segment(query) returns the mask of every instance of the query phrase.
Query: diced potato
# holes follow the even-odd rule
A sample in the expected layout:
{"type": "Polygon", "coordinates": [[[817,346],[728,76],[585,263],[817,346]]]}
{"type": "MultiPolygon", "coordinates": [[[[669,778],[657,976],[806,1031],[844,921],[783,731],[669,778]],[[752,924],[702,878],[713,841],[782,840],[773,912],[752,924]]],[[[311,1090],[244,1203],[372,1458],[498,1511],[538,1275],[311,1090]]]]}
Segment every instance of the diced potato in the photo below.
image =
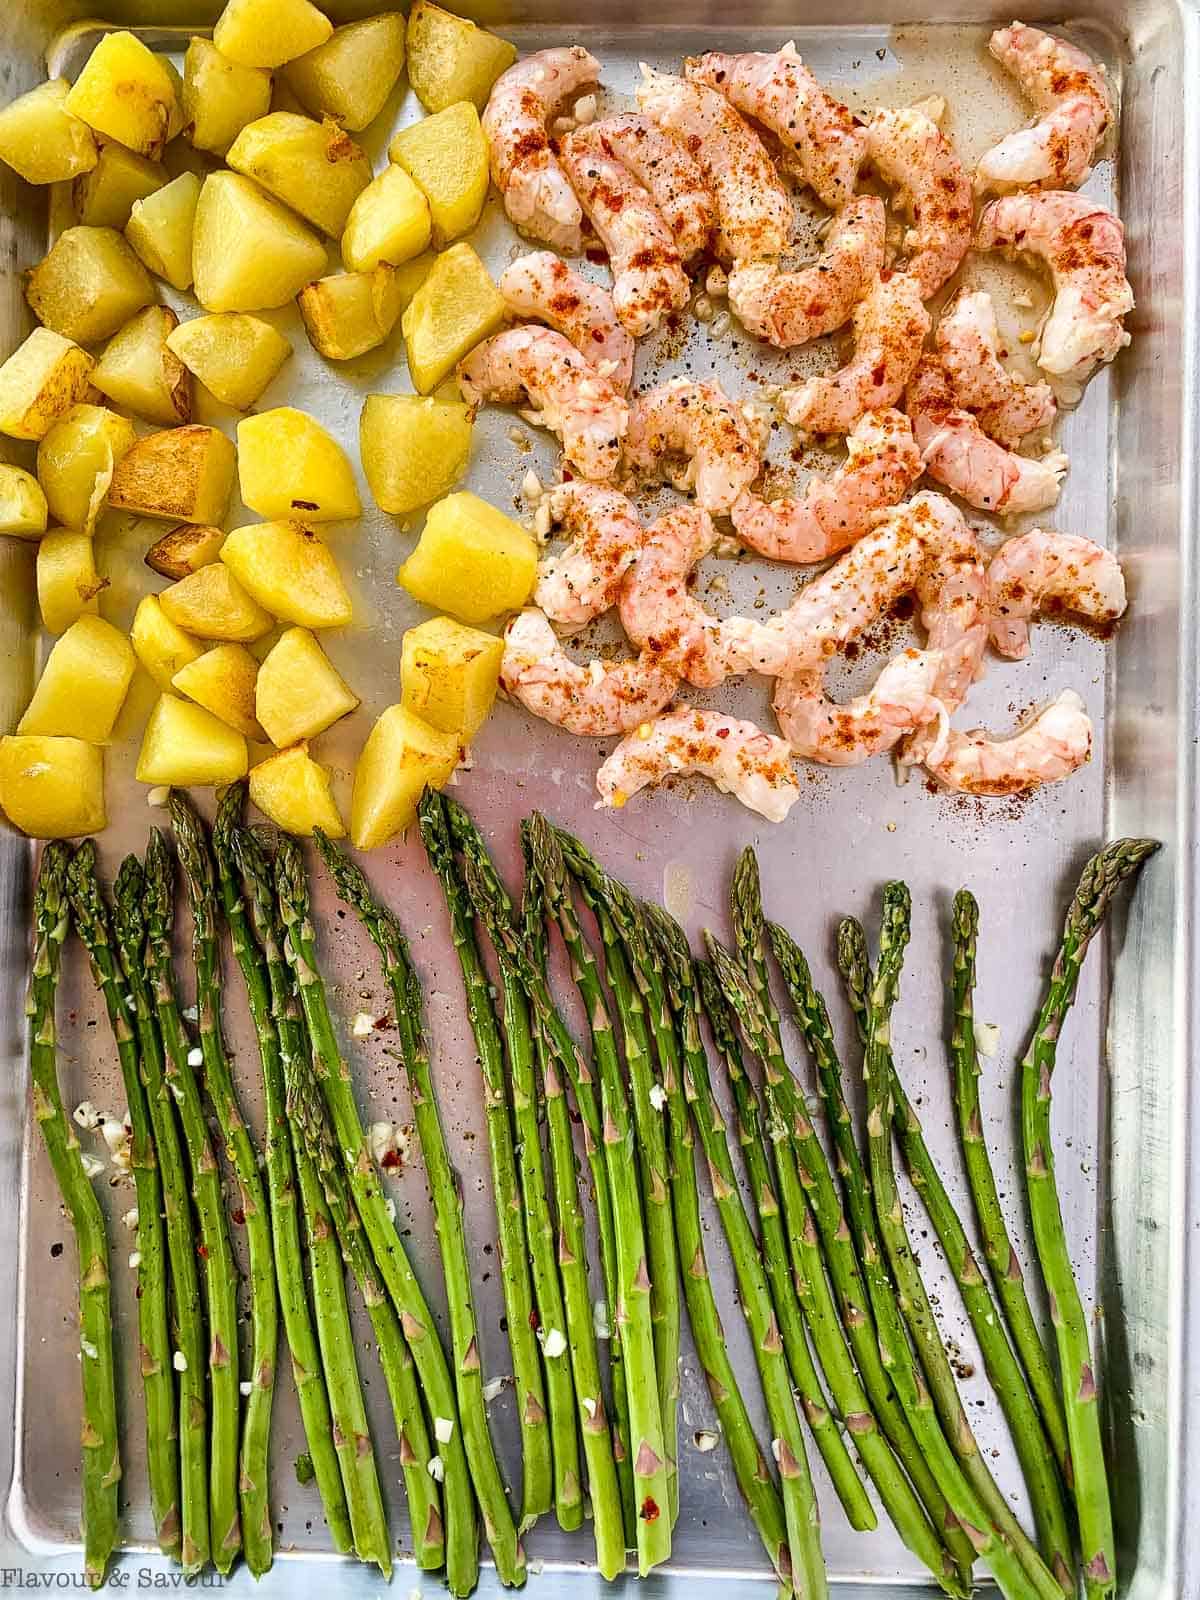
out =
{"type": "Polygon", "coordinates": [[[168,145],[183,132],[186,125],[186,118],[183,107],[183,77],[168,55],[159,57],[171,83],[174,99],[169,113],[166,138],[168,145]]]}
{"type": "Polygon", "coordinates": [[[208,38],[193,37],[189,43],[184,60],[183,109],[188,138],[195,148],[223,155],[244,126],[266,114],[271,101],[271,77],[269,72],[243,65],[224,55],[208,38]]]}
{"type": "Polygon", "coordinates": [[[107,339],[142,308],[155,302],[156,296],[152,280],[122,235],[113,229],[80,226],[65,230],[27,280],[26,296],[33,311],[44,324],[66,338],[85,344],[107,339]]]}
{"type": "Polygon", "coordinates": [[[136,666],[135,654],[126,635],[96,615],[82,615],[62,634],[49,653],[29,706],[18,724],[17,733],[24,735],[38,734],[76,737],[97,745],[108,741],[123,704],[136,666]]]}
{"type": "Polygon", "coordinates": [[[359,702],[311,632],[295,626],[285,631],[261,663],[257,678],[256,716],[271,743],[281,747],[312,738],[358,707],[359,702]]]}
{"type": "Polygon", "coordinates": [[[170,425],[188,421],[191,415],[192,389],[190,373],[165,342],[177,325],[176,315],[169,307],[153,305],[138,313],[108,342],[93,371],[93,384],[111,401],[145,420],[170,425]]]}
{"type": "Polygon", "coordinates": [[[517,49],[510,42],[481,29],[476,24],[425,0],[415,0],[409,15],[407,44],[409,77],[412,87],[429,112],[438,112],[456,101],[469,100],[482,111],[495,81],[517,58],[517,49]]]}
{"type": "Polygon", "coordinates": [[[259,663],[243,644],[230,642],[217,645],[181,668],[174,677],[173,688],[211,712],[249,739],[262,741],[262,730],[255,717],[255,686],[259,663]]]}
{"type": "Polygon", "coordinates": [[[468,243],[460,242],[436,257],[431,268],[403,314],[402,325],[412,382],[419,393],[429,393],[478,342],[497,330],[505,315],[505,302],[478,255],[468,243]]]}
{"type": "Polygon", "coordinates": [[[65,526],[91,534],[106,502],[116,464],[132,446],[136,437],[133,423],[105,407],[88,403],[75,406],[50,428],[38,445],[37,471],[52,517],[65,526]]]}
{"type": "Polygon", "coordinates": [[[489,715],[497,693],[504,643],[500,638],[464,625],[448,617],[437,617],[407,630],[402,639],[401,668],[401,705],[436,728],[468,743],[489,715]]]}
{"type": "Polygon", "coordinates": [[[234,444],[221,431],[197,423],[141,437],[117,464],[107,498],[111,506],[169,520],[209,524],[219,523],[224,517],[233,483],[236,455],[234,444]]]}
{"type": "Polygon", "coordinates": [[[107,143],[102,145],[94,168],[74,181],[72,197],[78,223],[90,226],[124,229],[130,217],[133,205],[161,188],[167,181],[167,171],[160,162],[148,160],[119,144],[107,143]]]}
{"type": "Polygon", "coordinates": [[[363,151],[334,121],[321,122],[291,113],[275,112],[245,127],[227,152],[226,161],[233,170],[257,182],[262,188],[332,237],[341,236],[354,201],[371,181],[371,166],[363,151]]]}
{"type": "Polygon", "coordinates": [[[360,515],[361,508],[352,468],[340,446],[314,418],[292,407],[278,407],[238,422],[238,466],[241,496],[245,504],[268,520],[296,518],[318,523],[352,519],[360,515]]]}
{"type": "Polygon", "coordinates": [[[136,610],[131,628],[131,642],[138,660],[157,686],[164,691],[171,689],[175,675],[181,668],[201,655],[204,647],[175,624],[166,614],[157,595],[148,595],[141,600],[136,610]]]}
{"type": "Polygon", "coordinates": [[[383,712],[370,733],[358,759],[354,779],[350,831],[353,844],[357,849],[370,849],[386,843],[415,820],[417,804],[425,787],[442,787],[450,777],[461,755],[458,739],[429,725],[401,705],[392,705],[383,712]]]}
{"type": "Polygon", "coordinates": [[[428,199],[434,241],[438,248],[471,230],[479,219],[490,181],[487,148],[476,107],[465,99],[396,133],[389,147],[389,158],[408,173],[428,199]]]}
{"type": "Polygon", "coordinates": [[[317,47],[330,37],[333,27],[329,19],[307,0],[228,0],[225,8],[218,19],[213,32],[213,44],[231,59],[244,65],[259,68],[276,68],[317,47]]]}
{"type": "Polygon", "coordinates": [[[91,392],[91,376],[95,359],[76,344],[46,327],[36,328],[0,368],[0,432],[19,439],[40,440],[57,420],[91,392]]]}
{"type": "Polygon", "coordinates": [[[96,143],[89,127],[66,109],[66,102],[71,85],[66,78],[55,78],[37,86],[0,110],[0,158],[31,184],[45,184],[68,181],[92,169],[99,158],[96,143]]]}
{"type": "Polygon", "coordinates": [[[46,495],[35,477],[20,467],[6,463],[0,463],[0,534],[36,540],[45,532],[48,518],[48,509],[46,495]]]}
{"type": "Polygon", "coordinates": [[[470,623],[478,623],[521,607],[530,597],[536,576],[537,546],[533,537],[508,516],[467,490],[447,496],[430,509],[419,541],[399,572],[396,580],[418,600],[470,623]]]}
{"type": "Polygon", "coordinates": [[[296,96],[314,115],[332,117],[352,133],[368,126],[382,110],[404,67],[406,20],[400,12],[389,12],[338,27],[325,43],[288,64],[283,75],[296,96]]]}
{"type": "Polygon", "coordinates": [[[226,312],[195,318],[180,325],[168,338],[167,345],[220,403],[245,411],[256,401],[278,373],[292,349],[288,340],[266,321],[244,313],[226,312]]]}
{"type": "Polygon", "coordinates": [[[462,402],[446,402],[420,396],[371,394],[366,398],[360,418],[360,457],[372,493],[381,510],[398,515],[408,513],[447,493],[466,470],[470,449],[474,413],[462,402]]]}
{"type": "Polygon", "coordinates": [[[319,354],[330,360],[350,360],[379,346],[391,333],[401,314],[402,304],[394,267],[381,261],[372,271],[344,273],[321,279],[306,286],[298,295],[298,303],[310,341],[319,354]]]}
{"type": "Polygon", "coordinates": [[[238,642],[250,642],[269,632],[273,624],[271,616],[249,595],[228,566],[218,562],[200,568],[161,592],[158,599],[166,616],[184,631],[201,638],[238,642]]]}
{"type": "Polygon", "coordinates": [[[341,244],[343,262],[349,271],[367,271],[381,262],[398,264],[411,259],[425,249],[430,240],[430,208],[422,191],[400,166],[390,165],[356,197],[348,217],[341,244]]]}
{"type": "Polygon", "coordinates": [[[251,769],[249,775],[249,798],[263,815],[289,833],[310,838],[315,828],[320,828],[331,838],[342,838],[346,831],[331,791],[329,772],[310,757],[306,744],[299,744],[271,756],[251,769]]]}
{"type": "Polygon", "coordinates": [[[149,197],[135,204],[125,230],[127,239],[147,269],[179,291],[187,290],[192,284],[193,237],[195,213],[201,186],[199,178],[193,172],[184,172],[149,197]]]}
{"type": "Polygon", "coordinates": [[[89,536],[69,529],[54,529],[46,534],[38,545],[36,568],[37,591],[43,626],[51,634],[61,634],[86,613],[98,613],[98,596],[107,585],[107,580],[100,577],[95,564],[93,543],[89,536]]]}
{"type": "Polygon", "coordinates": [[[130,31],[109,33],[98,42],[67,97],[67,109],[99,133],[142,155],[157,156],[166,142],[175,107],[174,84],[161,59],[130,31]]]}
{"type": "Polygon", "coordinates": [[[103,753],[98,747],[75,738],[48,736],[10,736],[0,739],[0,804],[13,826],[35,838],[69,838],[101,832],[106,826],[103,753]]]}
{"type": "Polygon", "coordinates": [[[244,736],[203,707],[165,692],[159,699],[148,721],[135,773],[137,781],[158,786],[213,786],[227,784],[244,777],[248,768],[248,752],[244,736]]]}
{"type": "Polygon", "coordinates": [[[242,527],[228,534],[221,551],[221,562],[226,563],[247,591],[277,619],[313,629],[340,627],[352,621],[352,603],[331,552],[311,530],[295,522],[277,521],[242,527]]]}
{"type": "Polygon", "coordinates": [[[211,526],[182,524],[164,535],[153,544],[144,557],[145,564],[160,575],[178,580],[216,561],[225,536],[223,530],[211,526]]]}
{"type": "Polygon", "coordinates": [[[323,273],[328,254],[319,238],[285,208],[242,175],[223,171],[210,174],[203,184],[195,216],[193,253],[194,291],[199,302],[208,312],[251,311],[280,307],[294,298],[304,284],[323,273]]]}

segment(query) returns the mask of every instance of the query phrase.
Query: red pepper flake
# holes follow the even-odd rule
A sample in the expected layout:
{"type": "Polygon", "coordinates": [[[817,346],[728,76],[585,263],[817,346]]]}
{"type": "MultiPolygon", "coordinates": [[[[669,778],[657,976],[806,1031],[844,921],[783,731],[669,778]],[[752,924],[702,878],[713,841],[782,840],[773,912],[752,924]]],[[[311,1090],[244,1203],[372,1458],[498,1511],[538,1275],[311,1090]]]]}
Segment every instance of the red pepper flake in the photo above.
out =
{"type": "Polygon", "coordinates": [[[528,1320],[530,1328],[536,1332],[540,1326],[540,1319],[536,1308],[531,1308],[528,1320]]]}
{"type": "Polygon", "coordinates": [[[657,1520],[660,1515],[660,1508],[652,1497],[647,1497],[643,1502],[639,1511],[639,1518],[649,1523],[657,1520]]]}
{"type": "Polygon", "coordinates": [[[232,1218],[236,1225],[241,1226],[245,1225],[245,1213],[243,1208],[239,1207],[232,1210],[231,1214],[232,1218]]]}
{"type": "Polygon", "coordinates": [[[393,1149],[389,1149],[383,1154],[380,1164],[384,1170],[399,1170],[401,1166],[401,1160],[399,1152],[393,1149]]]}
{"type": "Polygon", "coordinates": [[[204,1243],[198,1242],[196,1247],[198,1256],[203,1260],[207,1261],[209,1258],[209,1251],[204,1243]]]}

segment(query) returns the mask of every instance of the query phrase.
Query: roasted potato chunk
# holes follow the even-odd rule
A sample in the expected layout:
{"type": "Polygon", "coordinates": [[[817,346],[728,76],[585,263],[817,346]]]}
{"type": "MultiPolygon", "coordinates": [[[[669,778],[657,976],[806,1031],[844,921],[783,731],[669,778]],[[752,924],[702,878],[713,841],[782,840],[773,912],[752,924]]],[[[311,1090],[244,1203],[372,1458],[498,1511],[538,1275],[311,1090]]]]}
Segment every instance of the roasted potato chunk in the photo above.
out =
{"type": "Polygon", "coordinates": [[[273,619],[246,591],[229,568],[219,561],[201,568],[162,591],[159,600],[165,615],[184,631],[200,638],[232,642],[250,642],[270,632],[273,619]]]}
{"type": "Polygon", "coordinates": [[[337,441],[313,418],[293,407],[279,407],[242,420],[238,425],[238,468],[242,501],[267,520],[294,519],[320,523],[357,518],[361,509],[352,467],[337,441]]]}
{"type": "Polygon", "coordinates": [[[456,101],[469,100],[482,112],[495,80],[518,58],[515,45],[426,0],[416,0],[409,13],[407,46],[409,81],[426,109],[435,114],[456,101]]]}
{"type": "Polygon", "coordinates": [[[351,810],[351,840],[357,849],[370,849],[386,843],[414,821],[419,798],[426,787],[440,788],[448,781],[461,755],[457,737],[437,730],[399,704],[384,710],[367,738],[356,765],[351,810]]]}
{"type": "Polygon", "coordinates": [[[298,303],[310,341],[319,354],[329,360],[350,360],[379,346],[390,335],[402,312],[401,295],[394,267],[382,262],[369,272],[349,272],[321,279],[305,287],[298,296],[298,303]]]}
{"type": "Polygon", "coordinates": [[[398,166],[390,165],[356,197],[348,216],[341,244],[343,262],[348,271],[367,271],[382,262],[399,264],[419,254],[429,243],[431,234],[430,209],[424,195],[412,178],[398,166]]]}
{"type": "Polygon", "coordinates": [[[233,443],[217,429],[193,424],[141,437],[117,464],[107,498],[111,506],[173,521],[215,524],[223,520],[233,482],[236,454],[233,443]]]}
{"type": "Polygon", "coordinates": [[[267,113],[271,99],[271,78],[269,72],[240,64],[225,56],[210,40],[197,37],[191,40],[185,55],[183,101],[184,118],[190,141],[195,148],[223,155],[244,127],[267,113]]]}
{"type": "Polygon", "coordinates": [[[322,241],[294,216],[245,177],[231,172],[214,172],[205,179],[196,210],[193,249],[194,291],[200,304],[210,312],[262,310],[282,306],[295,297],[304,284],[321,275],[328,260],[322,241]]]}
{"type": "Polygon", "coordinates": [[[164,611],[157,595],[148,595],[141,600],[136,610],[131,628],[131,643],[138,660],[160,690],[171,690],[175,674],[185,665],[202,654],[203,646],[171,620],[164,611]]]}
{"type": "Polygon", "coordinates": [[[244,65],[259,68],[276,68],[317,47],[330,37],[334,27],[329,19],[307,0],[228,0],[214,28],[213,43],[227,57],[244,65]]]}
{"type": "Polygon", "coordinates": [[[258,672],[255,715],[272,744],[281,747],[312,738],[358,707],[359,702],[311,632],[295,626],[285,631],[263,660],[258,672]]]}
{"type": "Polygon", "coordinates": [[[418,396],[373,394],[366,397],[360,419],[360,456],[369,487],[380,509],[401,516],[446,494],[466,470],[470,450],[474,413],[466,404],[418,396]]]}
{"type": "Polygon", "coordinates": [[[164,535],[151,546],[144,557],[145,565],[161,575],[177,581],[216,561],[225,535],[221,528],[201,525],[182,524],[164,535]]]}
{"type": "Polygon", "coordinates": [[[262,814],[288,833],[309,838],[318,826],[331,838],[342,838],[346,831],[332,793],[329,772],[309,756],[306,744],[299,744],[271,756],[251,769],[249,775],[249,798],[262,814]]]}
{"type": "Polygon", "coordinates": [[[101,832],[106,825],[103,753],[98,747],[71,737],[17,735],[0,738],[0,804],[12,825],[34,838],[71,838],[101,832]]]}
{"type": "Polygon", "coordinates": [[[433,389],[477,343],[498,329],[506,313],[503,298],[474,249],[462,241],[436,257],[431,268],[403,314],[402,325],[413,386],[423,395],[433,389]]]}
{"type": "Polygon", "coordinates": [[[169,307],[154,305],[138,313],[108,342],[93,372],[93,385],[115,404],[149,421],[170,425],[188,421],[191,415],[192,389],[190,373],[165,342],[178,323],[175,314],[169,307]]]}
{"type": "Polygon", "coordinates": [[[287,65],[283,75],[300,102],[314,115],[331,117],[352,133],[365,128],[381,112],[404,67],[406,20],[401,13],[389,12],[341,26],[322,44],[287,65]]]}
{"type": "Polygon", "coordinates": [[[465,746],[490,714],[498,690],[500,666],[504,651],[503,639],[466,626],[448,617],[437,617],[406,631],[402,641],[401,668],[402,705],[437,729],[456,736],[465,746]]]}
{"type": "Polygon", "coordinates": [[[93,168],[98,160],[98,150],[90,128],[66,109],[66,102],[71,85],[68,79],[59,77],[38,85],[0,110],[0,157],[27,182],[38,185],[69,181],[93,168]]]}
{"type": "Polygon", "coordinates": [[[128,637],[98,616],[84,614],[64,631],[49,653],[30,704],[18,725],[17,733],[76,737],[97,745],[108,741],[123,704],[137,663],[128,637]]]}
{"type": "Polygon", "coordinates": [[[116,464],[133,444],[136,436],[132,422],[101,405],[81,404],[74,407],[49,429],[39,444],[37,456],[38,475],[52,516],[57,522],[90,535],[105,504],[116,464]]]}
{"type": "Polygon", "coordinates": [[[181,668],[174,677],[173,686],[177,691],[208,710],[249,739],[262,742],[263,734],[254,714],[258,661],[241,643],[227,642],[216,645],[181,668]]]}
{"type": "Polygon", "coordinates": [[[0,463],[0,534],[29,539],[39,539],[45,531],[48,518],[48,507],[45,493],[34,476],[23,469],[8,463],[0,463]]]}
{"type": "Polygon", "coordinates": [[[428,200],[434,242],[439,248],[471,230],[479,220],[489,183],[488,151],[477,111],[471,102],[463,100],[396,133],[389,146],[389,158],[408,173],[428,200]]]}
{"type": "Polygon", "coordinates": [[[226,155],[229,167],[260,184],[262,188],[330,236],[341,237],[354,200],[371,182],[371,165],[361,148],[332,120],[321,122],[291,113],[275,112],[243,128],[226,155]]]}
{"type": "Polygon", "coordinates": [[[530,597],[536,576],[538,548],[533,537],[508,516],[469,491],[460,491],[437,502],[429,511],[420,539],[396,579],[417,600],[471,623],[479,623],[520,608],[530,597]]]}
{"type": "Polygon", "coordinates": [[[41,440],[58,419],[93,392],[90,384],[95,359],[72,341],[45,327],[36,328],[0,368],[0,432],[24,440],[41,440]]]}
{"type": "Polygon", "coordinates": [[[82,616],[98,613],[98,596],[108,583],[97,571],[91,538],[74,530],[54,529],[46,534],[38,545],[36,568],[37,593],[43,625],[48,633],[61,634],[82,616]]]}
{"type": "Polygon", "coordinates": [[[148,270],[182,292],[192,284],[193,235],[195,214],[200,192],[200,180],[194,173],[184,172],[145,199],[135,203],[125,230],[127,239],[148,270]]]}
{"type": "Polygon", "coordinates": [[[174,83],[162,60],[131,32],[121,31],[105,35],[96,46],[67,97],[67,110],[99,133],[142,155],[156,156],[167,141],[176,109],[174,83]]]}
{"type": "Polygon", "coordinates": [[[244,777],[249,766],[245,736],[199,705],[165,692],[156,704],[146,727],[135,776],[142,783],[183,787],[224,785],[244,777]]]}
{"type": "Polygon", "coordinates": [[[39,265],[30,273],[26,286],[26,298],[41,322],[62,336],[80,343],[93,343],[109,338],[140,309],[156,302],[153,280],[121,234],[112,229],[80,226],[65,230],[39,265]]]}
{"type": "Polygon", "coordinates": [[[247,591],[276,618],[312,629],[340,627],[352,621],[352,604],[332,553],[311,530],[295,522],[279,521],[241,527],[229,533],[221,550],[221,562],[226,563],[247,591]]]}
{"type": "Polygon", "coordinates": [[[159,162],[149,160],[115,143],[102,144],[95,167],[74,181],[72,199],[78,223],[89,226],[124,229],[129,220],[133,205],[161,188],[168,180],[166,168],[159,162]]]}
{"type": "Polygon", "coordinates": [[[225,312],[188,320],[173,331],[166,343],[218,402],[245,411],[258,400],[291,353],[291,343],[270,324],[246,313],[225,312]]]}

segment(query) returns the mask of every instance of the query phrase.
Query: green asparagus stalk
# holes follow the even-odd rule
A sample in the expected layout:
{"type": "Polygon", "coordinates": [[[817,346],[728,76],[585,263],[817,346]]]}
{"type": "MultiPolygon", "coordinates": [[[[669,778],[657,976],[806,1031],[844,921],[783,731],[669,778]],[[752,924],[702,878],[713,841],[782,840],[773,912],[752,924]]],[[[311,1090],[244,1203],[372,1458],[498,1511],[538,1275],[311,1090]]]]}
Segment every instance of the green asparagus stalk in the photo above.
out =
{"type": "MultiPolygon", "coordinates": [[[[521,1531],[531,1527],[554,1501],[554,1471],[541,1356],[535,1326],[533,1294],[504,1063],[504,1047],[488,980],[477,947],[471,913],[458,875],[440,794],[427,788],[418,807],[418,823],[428,859],[441,884],[448,911],[452,939],[460,965],[470,1021],[481,1068],[501,1276],[522,1442],[523,1481],[521,1531]]],[[[399,1008],[402,994],[413,987],[406,950],[399,958],[389,955],[380,940],[395,946],[399,931],[384,932],[377,917],[368,924],[377,943],[399,1008]]],[[[582,1510],[578,1474],[567,1510],[568,1524],[577,1526],[582,1510]]],[[[432,1103],[430,1132],[442,1145],[442,1155],[434,1158],[449,1167],[436,1106],[432,1103]]],[[[464,1238],[460,1247],[464,1270],[468,1258],[464,1238]]],[[[482,1387],[482,1376],[477,1369],[470,1383],[482,1387]]],[[[471,1335],[474,1339],[474,1309],[470,1305],[471,1335]]],[[[487,1431],[482,1397],[477,1402],[487,1431]]]]}
{"type": "Polygon", "coordinates": [[[1115,1544],[1099,1417],[1099,1393],[1083,1304],[1071,1265],[1056,1182],[1051,1130],[1051,1083],[1061,1031],[1075,998],[1079,975],[1091,941],[1102,926],[1119,887],[1134,876],[1159,845],[1150,839],[1119,839],[1095,854],[1086,864],[1065,917],[1061,939],[1029,1046],[1021,1064],[1021,1109],[1027,1192],[1038,1259],[1049,1297],[1057,1347],[1083,1559],[1084,1586],[1091,1600],[1113,1594],[1116,1585],[1115,1544]]]}
{"type": "Polygon", "coordinates": [[[121,1474],[119,1453],[107,1238],[100,1206],[85,1171],[78,1141],[64,1108],[57,1070],[56,998],[62,951],[69,929],[69,907],[64,893],[69,847],[58,841],[44,847],[34,893],[33,914],[35,941],[27,1007],[32,1105],[76,1240],[78,1263],[82,1413],[82,1526],[85,1578],[93,1590],[103,1586],[118,1533],[118,1485],[121,1474]]]}
{"type": "MultiPolygon", "coordinates": [[[[285,834],[280,837],[275,867],[276,898],[285,933],[284,950],[298,989],[317,1076],[353,1198],[381,1278],[400,1318],[435,1426],[441,1421],[450,1435],[441,1445],[448,1585],[455,1596],[469,1595],[478,1576],[477,1529],[473,1491],[458,1416],[455,1388],[428,1304],[406,1254],[366,1140],[347,1065],[341,1055],[316,954],[308,891],[298,844],[285,834]]],[[[501,1572],[502,1581],[513,1581],[510,1573],[501,1572]]]]}
{"type": "MultiPolygon", "coordinates": [[[[96,878],[95,842],[87,840],[77,848],[67,871],[67,887],[76,929],[88,953],[94,982],[102,997],[116,1045],[128,1109],[130,1133],[130,1164],[136,1199],[136,1266],[139,1361],[145,1408],[147,1467],[152,1511],[158,1544],[163,1553],[178,1560],[182,1555],[180,1444],[168,1310],[168,1286],[161,1184],[140,1067],[140,1053],[110,936],[108,915],[96,878]]],[[[206,1471],[201,1437],[200,1478],[206,1471]]]]}
{"type": "Polygon", "coordinates": [[[240,1411],[237,1321],[237,1274],[228,1234],[220,1171],[209,1137],[205,1113],[178,1002],[172,960],[174,909],[173,870],[163,835],[155,828],[150,836],[141,878],[129,872],[117,908],[126,977],[134,985],[145,970],[163,1050],[165,1084],[178,1109],[189,1163],[203,1265],[209,1333],[208,1363],[211,1413],[210,1480],[210,1533],[212,1560],[220,1573],[228,1573],[243,1543],[238,1498],[238,1431],[240,1411]]]}
{"type": "Polygon", "coordinates": [[[192,916],[198,1028],[205,1086],[237,1182],[249,1253],[251,1341],[250,1390],[243,1417],[239,1482],[245,1560],[255,1577],[269,1570],[273,1560],[273,1530],[270,1502],[270,1428],[278,1350],[278,1309],[270,1216],[257,1151],[238,1102],[222,1032],[222,982],[214,867],[203,823],[182,792],[172,791],[168,804],[192,916]]]}

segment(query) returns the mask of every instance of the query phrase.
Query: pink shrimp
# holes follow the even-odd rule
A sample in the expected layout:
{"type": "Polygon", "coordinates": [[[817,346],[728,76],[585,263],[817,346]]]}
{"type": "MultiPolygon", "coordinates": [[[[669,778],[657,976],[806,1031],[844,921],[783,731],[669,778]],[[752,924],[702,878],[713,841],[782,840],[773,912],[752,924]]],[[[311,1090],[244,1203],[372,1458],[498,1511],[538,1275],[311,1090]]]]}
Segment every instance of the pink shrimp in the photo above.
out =
{"type": "Polygon", "coordinates": [[[1114,554],[1083,537],[1037,529],[1009,540],[994,556],[988,571],[992,643],[1000,654],[1018,660],[1029,652],[1029,620],[1039,613],[1072,613],[1101,626],[1117,620],[1126,609],[1126,589],[1122,570],[1114,554]]]}
{"type": "Polygon", "coordinates": [[[588,363],[624,395],[633,376],[634,340],[618,322],[611,293],[605,288],[582,277],[560,257],[549,251],[532,252],[512,262],[500,277],[498,286],[509,308],[519,316],[538,319],[565,336],[578,349],[588,363]]]}
{"type": "Polygon", "coordinates": [[[1066,689],[1019,732],[1006,738],[995,738],[980,730],[968,733],[947,729],[925,757],[926,769],[945,789],[980,796],[1011,796],[1068,778],[1091,758],[1093,728],[1078,694],[1066,689]]]}
{"type": "Polygon", "coordinates": [[[505,690],[538,717],[581,737],[606,737],[639,726],[673,700],[679,680],[652,660],[643,657],[612,663],[594,659],[584,666],[568,657],[546,617],[539,610],[527,609],[507,625],[500,677],[505,690]]]}
{"type": "Polygon", "coordinates": [[[957,270],[971,242],[973,203],[971,183],[952,145],[933,120],[917,106],[899,110],[877,109],[867,126],[868,155],[880,176],[893,189],[894,203],[910,217],[912,225],[903,240],[908,273],[918,281],[923,299],[929,299],[957,270]]]}
{"type": "Polygon", "coordinates": [[[571,540],[563,552],[541,557],[533,601],[561,629],[577,629],[614,605],[623,577],[637,558],[646,533],[630,501],[615,489],[574,479],[549,490],[549,506],[554,523],[563,527],[571,540]]]}
{"type": "Polygon", "coordinates": [[[943,313],[935,331],[935,341],[957,405],[974,413],[985,433],[1010,450],[1031,432],[1052,427],[1058,412],[1053,392],[1047,383],[1027,384],[1004,368],[1000,360],[999,335],[991,297],[985,292],[960,292],[943,313]]]}
{"type": "Polygon", "coordinates": [[[945,717],[945,708],[934,692],[942,666],[941,652],[907,649],[886,665],[869,691],[845,704],[835,704],[825,695],[823,670],[813,667],[778,680],[773,701],[780,728],[795,754],[826,765],[845,766],[857,764],[893,748],[905,734],[945,717]]]}
{"type": "Polygon", "coordinates": [[[682,260],[686,262],[710,248],[716,215],[715,201],[699,166],[682,141],[663,131],[646,114],[626,113],[593,124],[591,129],[608,154],[623,165],[650,194],[673,236],[682,260]]]}
{"type": "Polygon", "coordinates": [[[717,515],[728,511],[758,474],[761,453],[745,413],[726,396],[718,384],[676,378],[634,399],[625,444],[627,462],[634,472],[648,478],[666,478],[683,492],[694,490],[697,504],[717,515]],[[686,465],[679,471],[672,464],[682,457],[686,465]]]}
{"type": "Polygon", "coordinates": [[[648,657],[699,688],[720,684],[731,670],[721,646],[720,625],[688,590],[687,580],[694,567],[713,549],[719,534],[708,513],[697,507],[680,507],[659,518],[648,530],[638,558],[626,575],[618,599],[621,623],[630,641],[648,657]]]}
{"type": "Polygon", "coordinates": [[[980,159],[977,176],[980,189],[999,192],[1028,187],[1065,188],[1082,184],[1090,174],[1092,158],[1113,117],[1113,105],[1103,68],[1086,53],[1066,40],[1018,22],[995,32],[988,43],[992,55],[1016,79],[1040,116],[1033,126],[1009,134],[980,159]]]}

